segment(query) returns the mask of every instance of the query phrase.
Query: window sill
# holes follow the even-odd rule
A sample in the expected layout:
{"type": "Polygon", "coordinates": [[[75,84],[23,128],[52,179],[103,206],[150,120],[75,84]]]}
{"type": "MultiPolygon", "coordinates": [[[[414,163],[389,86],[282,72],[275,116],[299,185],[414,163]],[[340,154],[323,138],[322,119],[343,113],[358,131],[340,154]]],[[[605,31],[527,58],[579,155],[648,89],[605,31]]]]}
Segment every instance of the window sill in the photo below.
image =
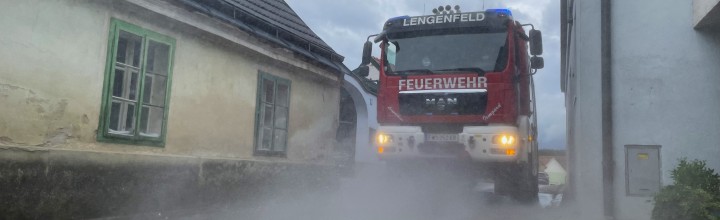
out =
{"type": "Polygon", "coordinates": [[[287,155],[285,151],[281,152],[272,151],[262,150],[255,150],[253,154],[253,156],[269,157],[280,158],[287,158],[287,155]]]}
{"type": "Polygon", "coordinates": [[[131,139],[131,137],[124,138],[122,137],[111,136],[103,135],[99,135],[97,138],[98,143],[99,142],[117,144],[133,145],[140,146],[159,147],[164,148],[165,146],[165,141],[163,140],[159,140],[137,139],[131,139]]]}

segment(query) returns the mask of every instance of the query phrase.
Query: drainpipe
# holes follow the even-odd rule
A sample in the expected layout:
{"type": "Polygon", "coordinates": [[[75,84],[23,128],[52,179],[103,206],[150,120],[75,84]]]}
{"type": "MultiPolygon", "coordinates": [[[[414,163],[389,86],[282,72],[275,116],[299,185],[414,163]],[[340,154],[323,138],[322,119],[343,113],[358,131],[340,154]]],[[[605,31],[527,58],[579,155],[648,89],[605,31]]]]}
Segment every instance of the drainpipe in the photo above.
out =
{"type": "Polygon", "coordinates": [[[612,103],[611,64],[612,53],[611,40],[611,0],[601,0],[601,92],[602,98],[601,102],[602,114],[602,120],[601,124],[602,128],[602,149],[603,195],[603,206],[604,214],[606,219],[615,219],[614,177],[613,139],[612,103]]]}
{"type": "MultiPolygon", "coordinates": [[[[561,29],[561,91],[565,93],[566,109],[570,115],[569,109],[572,108],[567,104],[569,95],[566,86],[569,82],[567,69],[568,55],[568,49],[570,45],[567,39],[570,37],[568,18],[569,11],[568,0],[560,0],[561,13],[560,17],[561,29]]],[[[574,201],[575,187],[574,175],[573,173],[575,168],[574,157],[574,145],[571,140],[571,136],[569,130],[572,129],[569,123],[570,120],[566,116],[566,123],[568,130],[566,130],[566,145],[567,147],[566,156],[568,164],[567,169],[568,174],[566,186],[561,205],[562,204],[571,204],[570,201],[574,201]]]]}

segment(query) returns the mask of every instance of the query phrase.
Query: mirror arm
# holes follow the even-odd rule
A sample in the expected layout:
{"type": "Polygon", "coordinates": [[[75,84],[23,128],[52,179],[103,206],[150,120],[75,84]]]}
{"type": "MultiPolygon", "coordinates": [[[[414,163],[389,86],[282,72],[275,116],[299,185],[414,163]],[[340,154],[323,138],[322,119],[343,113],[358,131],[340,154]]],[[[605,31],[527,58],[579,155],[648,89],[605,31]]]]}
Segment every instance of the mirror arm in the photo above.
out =
{"type": "Polygon", "coordinates": [[[370,38],[380,35],[381,34],[371,34],[373,35],[369,35],[366,40],[366,41],[370,41],[370,38]]]}
{"type": "Polygon", "coordinates": [[[364,42],[363,49],[362,60],[360,64],[360,66],[364,66],[370,64],[372,61],[372,44],[370,40],[370,38],[378,35],[379,34],[374,34],[368,36],[365,43],[364,42]]]}
{"type": "Polygon", "coordinates": [[[518,33],[519,35],[523,40],[528,41],[530,40],[529,36],[525,33],[521,31],[516,31],[517,35],[518,33]]]}
{"type": "Polygon", "coordinates": [[[374,43],[378,43],[384,39],[386,35],[386,33],[387,32],[383,31],[379,34],[377,34],[371,35],[368,37],[368,41],[370,37],[375,36],[377,37],[374,39],[374,43]]]}
{"type": "Polygon", "coordinates": [[[535,30],[534,25],[530,24],[523,24],[520,26],[531,26],[531,30],[532,28],[534,31],[534,28],[535,30]]]}
{"type": "MultiPolygon", "coordinates": [[[[522,34],[521,37],[522,35],[523,39],[528,41],[530,40],[528,35],[524,33],[524,31],[522,32],[518,32],[522,34]]],[[[534,25],[530,24],[523,24],[519,25],[522,27],[526,26],[530,26],[532,30],[535,30],[534,25]]]]}

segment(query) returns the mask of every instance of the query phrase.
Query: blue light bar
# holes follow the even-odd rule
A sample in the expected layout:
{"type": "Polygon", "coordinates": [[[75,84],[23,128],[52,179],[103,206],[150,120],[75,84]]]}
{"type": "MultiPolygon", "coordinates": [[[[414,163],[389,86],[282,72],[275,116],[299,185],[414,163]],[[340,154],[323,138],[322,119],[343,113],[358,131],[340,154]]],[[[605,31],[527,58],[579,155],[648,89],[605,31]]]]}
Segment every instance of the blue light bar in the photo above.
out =
{"type": "Polygon", "coordinates": [[[388,22],[392,22],[392,21],[405,19],[410,18],[410,16],[404,15],[405,16],[400,16],[388,19],[388,22]]]}
{"type": "Polygon", "coordinates": [[[383,28],[383,30],[384,30],[390,26],[391,26],[395,23],[394,22],[398,21],[402,22],[402,20],[410,18],[411,17],[406,15],[404,16],[400,16],[388,19],[385,24],[383,28]]]}
{"type": "Polygon", "coordinates": [[[486,12],[488,13],[492,13],[503,14],[511,17],[512,16],[512,12],[508,9],[487,9],[486,12]]]}

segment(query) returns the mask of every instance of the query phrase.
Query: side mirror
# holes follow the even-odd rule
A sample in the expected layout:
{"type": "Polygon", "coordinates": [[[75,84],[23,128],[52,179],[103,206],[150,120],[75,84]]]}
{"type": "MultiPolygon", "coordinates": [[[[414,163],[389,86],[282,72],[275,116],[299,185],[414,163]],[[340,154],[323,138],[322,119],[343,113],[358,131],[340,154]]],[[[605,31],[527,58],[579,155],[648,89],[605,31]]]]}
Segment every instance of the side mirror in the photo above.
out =
{"type": "Polygon", "coordinates": [[[540,69],[544,68],[544,61],[543,57],[532,56],[530,60],[530,65],[532,69],[540,69]]]}
{"type": "Polygon", "coordinates": [[[531,55],[541,55],[543,52],[541,31],[533,29],[529,31],[530,47],[530,51],[531,55]]]}
{"type": "Polygon", "coordinates": [[[365,66],[369,64],[370,64],[372,57],[371,58],[372,48],[372,44],[370,41],[366,41],[363,47],[362,61],[360,65],[361,66],[365,66]]]}
{"type": "Polygon", "coordinates": [[[361,77],[368,77],[369,75],[369,67],[366,65],[362,65],[352,72],[355,72],[355,74],[361,77]]]}

